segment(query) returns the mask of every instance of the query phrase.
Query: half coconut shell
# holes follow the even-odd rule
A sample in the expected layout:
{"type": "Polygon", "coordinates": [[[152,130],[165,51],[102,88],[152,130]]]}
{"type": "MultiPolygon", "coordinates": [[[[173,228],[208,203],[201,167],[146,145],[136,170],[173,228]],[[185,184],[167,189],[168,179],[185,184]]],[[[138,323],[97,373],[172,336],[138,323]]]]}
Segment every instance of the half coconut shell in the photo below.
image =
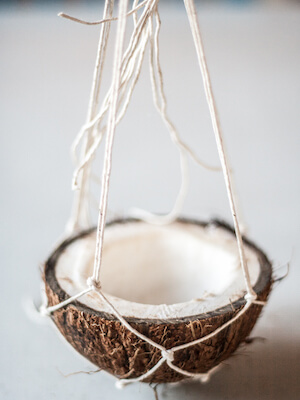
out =
{"type": "MultiPolygon", "coordinates": [[[[161,359],[161,351],[140,339],[121,324],[119,320],[112,314],[93,309],[79,301],[75,301],[52,313],[51,317],[61,333],[65,338],[78,352],[100,368],[119,378],[136,378],[144,374],[153,367],[161,359]]],[[[131,317],[126,317],[127,321],[139,332],[168,349],[194,340],[206,336],[231,319],[241,310],[246,303],[243,297],[225,306],[207,313],[179,318],[159,319],[146,319],[131,317]]],[[[252,304],[250,308],[237,320],[214,336],[204,342],[179,351],[175,352],[173,364],[184,370],[194,373],[205,373],[229,357],[246,338],[250,333],[262,309],[261,305],[252,304]]],[[[71,244],[93,233],[95,228],[81,232],[65,240],[51,255],[45,264],[44,272],[45,288],[49,306],[56,305],[70,297],[61,287],[56,276],[56,266],[60,257],[71,244]]],[[[266,301],[271,289],[272,281],[272,270],[271,265],[264,253],[251,242],[244,238],[244,243],[255,252],[259,261],[260,271],[254,289],[260,301],[266,301]]],[[[180,381],[186,377],[172,369],[165,363],[144,381],[159,383],[180,381]]],[[[225,230],[231,235],[235,235],[233,229],[228,225],[219,221],[211,221],[207,223],[184,219],[179,219],[179,223],[198,225],[205,228],[212,225],[216,226],[225,230]]],[[[139,224],[139,220],[124,219],[115,221],[107,225],[134,223],[139,224]]]]}

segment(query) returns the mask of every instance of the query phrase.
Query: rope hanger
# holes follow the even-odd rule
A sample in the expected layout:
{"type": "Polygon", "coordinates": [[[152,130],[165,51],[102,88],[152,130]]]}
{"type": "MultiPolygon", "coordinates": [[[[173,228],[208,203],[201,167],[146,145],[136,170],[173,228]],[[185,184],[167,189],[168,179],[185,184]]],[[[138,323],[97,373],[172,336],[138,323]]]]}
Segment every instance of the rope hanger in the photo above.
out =
{"type": "Polygon", "coordinates": [[[199,160],[195,154],[181,139],[167,112],[167,106],[159,57],[159,33],[161,24],[158,9],[158,0],[133,1],[132,9],[128,12],[128,0],[119,0],[118,18],[113,18],[114,0],[106,0],[102,21],[87,22],[62,14],[63,17],[90,25],[102,24],[87,120],[74,142],[73,149],[74,156],[80,143],[84,140],[82,154],[73,178],[73,185],[79,189],[76,191],[72,218],[69,224],[69,229],[74,230],[82,228],[88,222],[88,190],[91,171],[91,163],[97,149],[105,136],[105,147],[101,193],[99,208],[97,234],[93,273],[87,280],[87,289],[52,307],[41,306],[41,314],[48,315],[90,292],[95,292],[110,309],[113,315],[130,331],[142,340],[161,351],[161,358],[155,366],[144,374],[134,379],[119,379],[118,386],[140,381],[147,378],[164,363],[177,372],[188,377],[196,377],[206,381],[219,366],[215,367],[204,374],[197,374],[186,371],[173,364],[175,352],[203,342],[214,336],[238,319],[254,304],[263,306],[266,302],[256,301],[257,296],[252,287],[244,249],[239,220],[236,209],[236,202],[232,186],[232,177],[224,147],[223,138],[204,52],[194,0],[183,0],[186,10],[194,42],[211,119],[235,230],[240,261],[246,288],[245,305],[234,317],[206,336],[188,343],[168,349],[151,340],[132,327],[109,301],[101,290],[100,275],[107,210],[107,206],[112,160],[112,151],[116,127],[125,114],[140,74],[147,44],[150,43],[150,72],[153,91],[154,103],[162,119],[169,131],[172,140],[179,150],[182,175],[181,187],[173,209],[170,213],[161,217],[142,210],[138,210],[138,217],[144,221],[156,224],[170,223],[178,217],[187,191],[188,171],[188,155],[197,163],[212,170],[220,169],[208,166],[199,160]],[[104,63],[111,22],[117,19],[117,29],[115,46],[112,83],[99,110],[99,96],[104,63]],[[134,28],[127,47],[124,52],[126,23],[129,16],[133,17],[134,28]],[[136,15],[141,9],[141,16],[136,15]]]}

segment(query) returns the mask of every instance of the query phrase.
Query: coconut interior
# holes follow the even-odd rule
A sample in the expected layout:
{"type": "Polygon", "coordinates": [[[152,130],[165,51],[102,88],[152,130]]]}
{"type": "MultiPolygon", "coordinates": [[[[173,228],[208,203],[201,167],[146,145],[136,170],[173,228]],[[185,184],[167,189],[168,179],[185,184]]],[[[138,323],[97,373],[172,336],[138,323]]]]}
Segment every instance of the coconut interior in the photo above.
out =
{"type": "MultiPolygon", "coordinates": [[[[106,228],[101,271],[101,282],[103,291],[122,315],[140,318],[178,318],[200,314],[214,310],[238,299],[245,293],[245,284],[240,266],[235,236],[224,228],[211,225],[204,227],[191,223],[176,222],[166,226],[156,226],[141,222],[128,222],[120,224],[114,224],[106,228]]],[[[70,244],[59,257],[56,267],[56,277],[63,290],[71,296],[85,289],[87,277],[92,276],[95,246],[95,231],[93,233],[70,244]]],[[[255,250],[246,245],[245,249],[253,287],[259,276],[260,268],[257,254],[255,250]]],[[[80,302],[98,311],[112,312],[107,305],[103,303],[94,291],[80,298],[80,302]]]]}

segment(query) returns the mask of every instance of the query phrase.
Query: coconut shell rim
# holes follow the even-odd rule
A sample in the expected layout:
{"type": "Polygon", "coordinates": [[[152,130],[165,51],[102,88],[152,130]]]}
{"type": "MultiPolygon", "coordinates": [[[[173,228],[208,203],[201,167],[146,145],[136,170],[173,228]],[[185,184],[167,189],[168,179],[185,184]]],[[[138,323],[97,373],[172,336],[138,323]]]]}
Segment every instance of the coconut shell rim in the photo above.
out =
{"type": "MultiPolygon", "coordinates": [[[[96,226],[74,234],[62,241],[50,255],[46,261],[44,267],[44,281],[57,296],[58,300],[57,304],[68,299],[70,296],[62,289],[57,280],[55,270],[57,260],[66,248],[75,241],[84,237],[96,230],[96,226]]],[[[138,324],[150,323],[161,324],[171,323],[172,324],[178,324],[187,323],[199,320],[204,320],[226,314],[240,308],[247,303],[243,296],[237,300],[215,310],[205,313],[185,316],[180,318],[154,319],[126,316],[126,321],[138,324]]],[[[260,272],[256,283],[253,288],[259,299],[260,300],[267,287],[272,285],[272,266],[266,255],[258,246],[248,239],[243,236],[243,242],[255,252],[258,258],[260,266],[260,272]]],[[[212,219],[206,222],[188,218],[178,218],[175,222],[198,225],[203,227],[214,226],[222,228],[226,230],[235,236],[235,230],[227,223],[218,219],[212,219]]],[[[118,321],[118,318],[114,314],[96,310],[82,303],[78,300],[75,300],[62,308],[67,309],[70,305],[76,308],[81,312],[85,312],[107,320],[118,321]]],[[[138,223],[143,221],[135,218],[122,218],[110,221],[106,225],[107,227],[115,224],[138,223]]]]}

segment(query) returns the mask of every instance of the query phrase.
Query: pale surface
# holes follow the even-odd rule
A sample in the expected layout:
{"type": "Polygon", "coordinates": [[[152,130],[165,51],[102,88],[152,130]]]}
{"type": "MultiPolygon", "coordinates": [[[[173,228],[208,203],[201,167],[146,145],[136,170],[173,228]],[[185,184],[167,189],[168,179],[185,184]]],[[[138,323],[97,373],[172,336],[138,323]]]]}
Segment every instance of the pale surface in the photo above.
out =
{"type": "MultiPolygon", "coordinates": [[[[22,300],[32,297],[39,303],[39,277],[38,268],[63,230],[69,215],[71,199],[71,164],[69,160],[69,145],[85,118],[97,40],[97,28],[80,26],[55,18],[57,7],[38,11],[28,8],[23,12],[1,9],[0,16],[1,170],[2,174],[1,215],[2,241],[1,298],[2,304],[0,398],[9,399],[153,399],[153,392],[145,385],[130,386],[121,393],[114,388],[113,379],[104,374],[88,375],[82,374],[65,378],[60,374],[93,369],[86,361],[73,353],[48,325],[36,325],[26,315],[22,306],[22,300]]],[[[159,388],[161,399],[282,399],[297,400],[300,392],[300,290],[299,248],[300,243],[299,120],[300,86],[300,8],[295,6],[281,8],[202,8],[201,23],[208,60],[226,141],[250,234],[279,266],[292,259],[290,275],[274,292],[253,335],[267,337],[266,341],[252,345],[228,362],[207,386],[198,384],[159,388]]],[[[170,210],[179,186],[177,152],[171,147],[168,136],[151,105],[148,74],[144,73],[128,113],[117,134],[109,209],[121,214],[133,205],[161,212],[170,210]]],[[[169,15],[163,10],[162,17],[164,25],[162,32],[162,65],[167,74],[165,78],[170,110],[181,133],[203,159],[216,165],[218,159],[186,18],[181,9],[170,9],[169,15]]],[[[191,186],[184,214],[201,217],[218,216],[230,218],[222,178],[192,166],[191,186]]],[[[93,9],[72,9],[69,4],[64,11],[93,20],[93,9]]]]}

